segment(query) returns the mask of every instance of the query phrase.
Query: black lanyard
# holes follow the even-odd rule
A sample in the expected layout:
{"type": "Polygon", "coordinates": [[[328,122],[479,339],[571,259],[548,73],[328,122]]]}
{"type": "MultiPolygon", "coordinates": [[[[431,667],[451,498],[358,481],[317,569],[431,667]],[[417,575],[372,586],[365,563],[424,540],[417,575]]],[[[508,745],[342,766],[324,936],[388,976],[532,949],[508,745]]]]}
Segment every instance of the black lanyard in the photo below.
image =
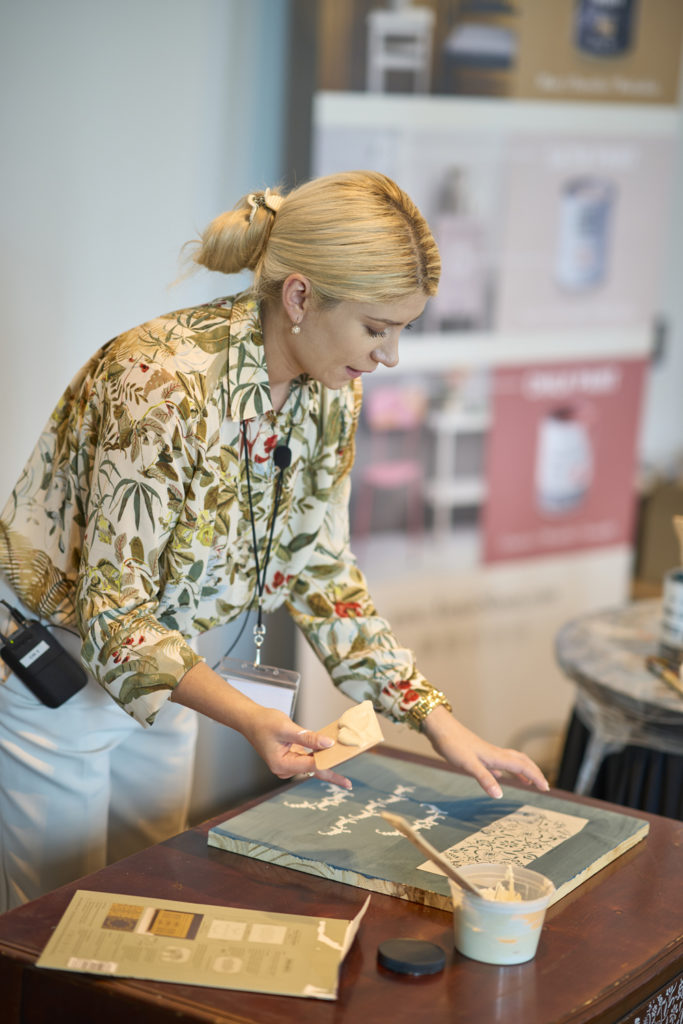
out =
{"type": "Polygon", "coordinates": [[[252,540],[256,571],[257,622],[253,631],[256,652],[254,664],[260,665],[261,650],[267,629],[263,623],[263,595],[273,539],[275,525],[280,503],[284,471],[291,464],[292,454],[289,444],[294,424],[294,420],[301,401],[301,389],[292,413],[289,429],[285,442],[276,446],[273,453],[273,459],[278,471],[273,509],[264,561],[262,571],[259,563],[257,539],[251,486],[249,448],[245,419],[241,423],[245,457],[245,462],[249,508],[252,531],[252,540]]]}

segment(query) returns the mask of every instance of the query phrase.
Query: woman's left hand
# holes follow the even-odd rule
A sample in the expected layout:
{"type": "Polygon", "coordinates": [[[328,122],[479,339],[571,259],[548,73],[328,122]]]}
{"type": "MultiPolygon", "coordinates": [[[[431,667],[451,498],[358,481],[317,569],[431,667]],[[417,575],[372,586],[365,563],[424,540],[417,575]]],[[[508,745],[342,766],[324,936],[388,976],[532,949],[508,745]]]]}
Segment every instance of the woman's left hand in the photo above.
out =
{"type": "Polygon", "coordinates": [[[444,706],[438,706],[424,719],[422,730],[430,741],[435,751],[453,766],[473,776],[485,792],[496,799],[502,797],[502,790],[497,780],[504,772],[513,775],[543,791],[549,790],[549,784],[536,764],[524,753],[511,749],[500,748],[484,740],[461,724],[444,706]]]}

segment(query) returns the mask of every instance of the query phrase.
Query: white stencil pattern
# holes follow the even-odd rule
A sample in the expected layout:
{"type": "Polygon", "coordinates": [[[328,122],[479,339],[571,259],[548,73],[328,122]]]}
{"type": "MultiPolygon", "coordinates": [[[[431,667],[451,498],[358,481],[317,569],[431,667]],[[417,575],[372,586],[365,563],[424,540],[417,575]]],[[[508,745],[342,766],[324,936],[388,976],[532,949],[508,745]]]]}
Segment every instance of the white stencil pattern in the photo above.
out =
{"type": "MultiPolygon", "coordinates": [[[[397,785],[391,794],[383,798],[376,798],[368,801],[359,811],[340,816],[329,828],[318,830],[318,835],[333,836],[344,834],[351,834],[354,826],[373,817],[379,817],[383,809],[404,799],[416,788],[411,786],[397,785]]],[[[316,801],[306,800],[298,802],[284,801],[285,805],[294,809],[302,809],[324,811],[332,807],[341,805],[351,795],[346,791],[339,791],[338,787],[329,786],[329,795],[316,801]]],[[[439,820],[446,817],[446,813],[433,804],[421,804],[426,810],[425,816],[419,820],[410,822],[416,831],[428,830],[439,820]]],[[[377,828],[377,835],[394,836],[400,834],[394,830],[386,831],[377,828]]]]}
{"type": "Polygon", "coordinates": [[[340,806],[349,798],[350,794],[336,786],[330,785],[326,787],[328,795],[317,800],[313,801],[308,799],[296,802],[291,800],[284,800],[283,805],[295,809],[299,809],[314,810],[323,812],[332,807],[340,806]]]}
{"type": "MultiPolygon", "coordinates": [[[[500,818],[443,852],[443,856],[456,866],[473,863],[504,863],[513,862],[524,866],[578,833],[587,823],[588,819],[527,805],[523,805],[514,812],[500,818]]],[[[441,874],[437,867],[430,862],[424,862],[418,869],[441,874]]]]}

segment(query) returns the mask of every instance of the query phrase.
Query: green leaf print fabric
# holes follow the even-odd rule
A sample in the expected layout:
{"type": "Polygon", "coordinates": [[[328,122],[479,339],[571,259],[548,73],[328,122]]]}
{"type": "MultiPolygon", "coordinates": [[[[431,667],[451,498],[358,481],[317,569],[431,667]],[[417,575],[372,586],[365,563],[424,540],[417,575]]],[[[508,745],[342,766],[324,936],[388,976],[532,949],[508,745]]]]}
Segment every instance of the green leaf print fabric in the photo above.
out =
{"type": "Polygon", "coordinates": [[[307,377],[295,381],[285,404],[278,414],[272,408],[257,301],[247,293],[154,319],[110,341],[79,371],[59,401],[0,517],[0,569],[23,602],[44,620],[78,629],[83,640],[82,661],[126,712],[147,726],[187,670],[201,659],[186,642],[209,628],[232,620],[254,603],[256,579],[240,423],[246,421],[259,558],[263,564],[277,476],[271,452],[291,430],[292,464],[285,474],[264,593],[264,611],[273,611],[284,602],[338,687],[355,701],[371,698],[378,709],[397,721],[430,686],[416,668],[412,653],[397,642],[387,622],[377,615],[348,543],[348,498],[361,393],[359,381],[333,392],[307,377]]]}

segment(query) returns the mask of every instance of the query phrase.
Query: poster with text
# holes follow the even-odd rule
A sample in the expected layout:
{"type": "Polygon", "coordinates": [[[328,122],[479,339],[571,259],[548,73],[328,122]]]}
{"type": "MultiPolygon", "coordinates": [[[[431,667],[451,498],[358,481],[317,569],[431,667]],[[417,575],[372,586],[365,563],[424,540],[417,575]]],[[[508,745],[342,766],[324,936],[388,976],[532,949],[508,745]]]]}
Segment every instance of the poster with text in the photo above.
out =
{"type": "Polygon", "coordinates": [[[413,198],[432,229],[441,253],[442,273],[438,294],[429,302],[418,329],[448,336],[480,332],[527,337],[531,331],[573,333],[589,330],[651,329],[659,310],[662,271],[667,247],[679,117],[668,110],[614,108],[606,104],[504,104],[494,101],[441,100],[326,93],[318,96],[314,106],[313,171],[319,176],[357,168],[374,169],[394,179],[413,198]]]}
{"type": "Polygon", "coordinates": [[[483,559],[486,563],[630,543],[634,526],[637,441],[646,360],[636,359],[518,366],[493,370],[491,391],[492,423],[486,461],[487,501],[483,510],[483,559]]]}
{"type": "Polygon", "coordinates": [[[523,0],[517,2],[520,44],[514,76],[514,90],[517,97],[609,102],[675,104],[677,100],[683,26],[683,5],[676,0],[523,0]]]}
{"type": "Polygon", "coordinates": [[[650,325],[658,302],[674,165],[674,140],[663,136],[617,137],[597,133],[581,135],[553,134],[549,126],[547,135],[518,134],[509,139],[505,175],[506,193],[501,238],[496,327],[502,331],[650,325]]]}
{"type": "Polygon", "coordinates": [[[683,4],[675,0],[419,0],[317,0],[317,85],[324,90],[481,96],[515,99],[573,100],[652,105],[676,104],[683,29],[683,4]]]}

